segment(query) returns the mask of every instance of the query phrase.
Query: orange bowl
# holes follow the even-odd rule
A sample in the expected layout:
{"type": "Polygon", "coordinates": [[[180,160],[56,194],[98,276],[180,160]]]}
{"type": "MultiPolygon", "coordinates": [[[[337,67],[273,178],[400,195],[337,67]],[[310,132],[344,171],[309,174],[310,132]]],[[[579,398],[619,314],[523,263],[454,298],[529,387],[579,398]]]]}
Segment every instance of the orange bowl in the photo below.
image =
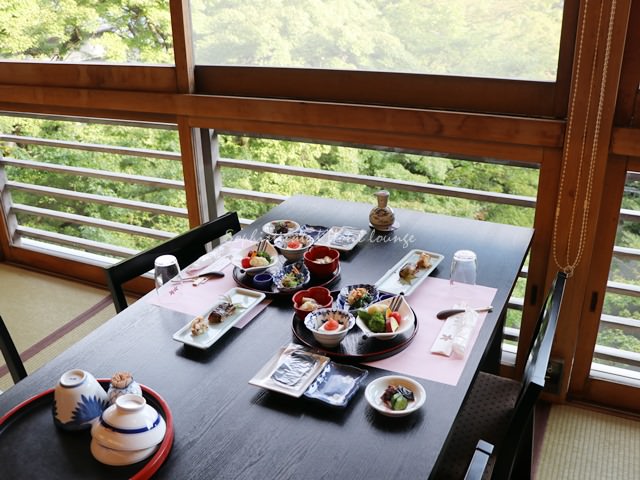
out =
{"type": "Polygon", "coordinates": [[[326,287],[312,287],[308,289],[299,291],[293,295],[292,300],[294,309],[299,319],[304,320],[307,314],[315,309],[309,310],[300,308],[304,302],[303,298],[313,298],[316,302],[318,304],[316,308],[329,308],[332,306],[333,300],[331,293],[326,287]]]}
{"type": "Polygon", "coordinates": [[[314,246],[304,253],[304,262],[311,274],[317,277],[329,277],[336,271],[339,265],[339,259],[340,255],[339,251],[325,246],[314,246]],[[322,259],[328,259],[329,261],[325,263],[318,262],[322,259]]]}

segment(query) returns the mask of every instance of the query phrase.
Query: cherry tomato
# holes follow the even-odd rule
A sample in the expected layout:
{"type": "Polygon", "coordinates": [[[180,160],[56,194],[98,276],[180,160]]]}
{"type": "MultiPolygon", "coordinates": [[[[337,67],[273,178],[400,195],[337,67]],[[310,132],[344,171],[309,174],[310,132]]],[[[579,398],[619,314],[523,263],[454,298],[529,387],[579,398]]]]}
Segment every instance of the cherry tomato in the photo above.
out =
{"type": "Polygon", "coordinates": [[[395,318],[397,321],[399,325],[401,321],[401,315],[396,311],[392,312],[391,313],[389,316],[395,318]]]}
{"type": "Polygon", "coordinates": [[[325,330],[334,330],[338,329],[340,324],[335,320],[333,319],[331,319],[326,322],[325,322],[324,326],[325,330]]]}
{"type": "Polygon", "coordinates": [[[250,262],[250,258],[249,257],[245,257],[241,260],[241,264],[243,268],[250,268],[251,266],[250,262]]]}

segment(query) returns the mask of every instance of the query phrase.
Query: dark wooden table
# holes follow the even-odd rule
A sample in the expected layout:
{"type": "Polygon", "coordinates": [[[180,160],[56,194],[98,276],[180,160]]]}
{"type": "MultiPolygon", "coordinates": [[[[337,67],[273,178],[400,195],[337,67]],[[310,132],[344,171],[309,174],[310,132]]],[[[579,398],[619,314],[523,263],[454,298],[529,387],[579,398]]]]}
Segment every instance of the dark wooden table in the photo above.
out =
{"type": "MultiPolygon", "coordinates": [[[[496,288],[495,309],[486,319],[456,387],[420,379],[427,393],[426,405],[419,411],[405,418],[386,418],[374,412],[363,397],[364,386],[343,411],[260,389],[247,383],[281,346],[293,340],[291,325],[293,312],[289,301],[274,302],[242,330],[232,329],[207,351],[193,351],[172,340],[172,335],[191,317],[139,301],[0,396],[0,415],[27,398],[54,385],[63,372],[72,368],[83,368],[98,377],[109,377],[117,370],[130,370],[138,381],[154,389],[167,400],[174,416],[176,434],[173,450],[156,477],[171,479],[235,478],[248,479],[316,479],[321,478],[374,479],[413,479],[428,477],[439,456],[464,397],[479,368],[501,335],[501,316],[530,245],[533,230],[529,229],[402,210],[396,212],[401,227],[391,237],[370,236],[342,259],[342,275],[336,286],[374,282],[413,247],[444,254],[446,258],[432,275],[448,279],[452,254],[463,247],[476,251],[479,259],[478,283],[496,288]],[[406,245],[401,239],[415,240],[406,245]]],[[[61,435],[52,424],[41,432],[21,431],[24,446],[0,439],[0,462],[3,478],[73,478],[84,470],[53,466],[59,462],[47,445],[61,435]]],[[[243,231],[246,236],[270,220],[288,218],[311,225],[348,225],[368,229],[368,214],[372,205],[296,196],[277,207],[243,231]]],[[[75,454],[78,464],[89,461],[93,478],[113,478],[116,469],[102,466],[92,459],[87,444],[86,449],[75,454]]],[[[367,382],[388,372],[370,367],[367,382]]]]}

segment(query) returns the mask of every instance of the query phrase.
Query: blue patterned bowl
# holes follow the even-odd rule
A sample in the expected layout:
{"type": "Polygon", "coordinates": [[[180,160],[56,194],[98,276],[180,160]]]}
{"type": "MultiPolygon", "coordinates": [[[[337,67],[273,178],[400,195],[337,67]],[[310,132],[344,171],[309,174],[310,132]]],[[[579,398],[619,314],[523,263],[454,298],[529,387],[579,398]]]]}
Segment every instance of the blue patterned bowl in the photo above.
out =
{"type": "Polygon", "coordinates": [[[54,397],[52,411],[55,425],[66,430],[81,430],[89,428],[97,420],[108,405],[107,393],[93,375],[81,369],[75,369],[64,372],[54,390],[54,397]]]}
{"type": "MultiPolygon", "coordinates": [[[[336,306],[341,309],[349,311],[353,313],[359,309],[364,308],[377,301],[379,296],[379,293],[377,289],[374,285],[366,284],[357,284],[353,285],[347,286],[341,289],[336,300],[336,306]],[[360,289],[365,290],[368,296],[364,298],[359,298],[359,301],[349,302],[352,292],[360,289]]],[[[358,296],[354,294],[353,297],[358,296]]]]}
{"type": "Polygon", "coordinates": [[[291,264],[284,265],[282,269],[274,275],[273,280],[275,284],[280,292],[294,292],[302,289],[310,282],[310,272],[301,260],[291,264]],[[296,284],[294,285],[288,283],[287,280],[291,278],[295,278],[296,284]]]}

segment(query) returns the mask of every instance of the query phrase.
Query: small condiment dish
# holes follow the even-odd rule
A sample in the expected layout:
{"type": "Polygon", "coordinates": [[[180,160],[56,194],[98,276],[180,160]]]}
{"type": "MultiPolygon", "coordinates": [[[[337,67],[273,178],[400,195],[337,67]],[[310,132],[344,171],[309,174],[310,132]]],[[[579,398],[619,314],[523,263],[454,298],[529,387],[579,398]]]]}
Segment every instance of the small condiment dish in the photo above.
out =
{"type": "Polygon", "coordinates": [[[322,278],[331,276],[339,267],[339,260],[340,254],[338,250],[326,246],[318,245],[314,245],[303,255],[304,263],[312,274],[317,277],[322,278]]]}
{"type": "Polygon", "coordinates": [[[302,320],[312,311],[321,308],[331,308],[333,301],[330,290],[324,287],[311,287],[311,288],[299,291],[294,294],[292,298],[293,306],[297,316],[302,320]],[[313,299],[312,303],[305,300],[306,299],[313,299]],[[314,301],[317,306],[313,307],[314,301]]]}
{"type": "Polygon", "coordinates": [[[273,276],[267,272],[263,272],[258,274],[253,277],[253,283],[255,287],[261,290],[269,290],[273,282],[273,276]]]}
{"type": "Polygon", "coordinates": [[[151,406],[146,404],[145,398],[134,394],[126,394],[117,398],[115,404],[106,409],[102,414],[100,421],[94,424],[91,430],[92,438],[102,446],[115,450],[124,450],[128,451],[149,449],[162,441],[166,432],[166,424],[163,417],[151,406]]]}
{"type": "Polygon", "coordinates": [[[420,409],[426,401],[426,392],[420,383],[408,377],[395,375],[391,375],[378,378],[370,382],[365,389],[365,397],[370,406],[383,415],[391,417],[402,417],[410,414],[420,409]],[[382,395],[389,386],[401,386],[410,390],[414,396],[414,400],[408,402],[406,409],[400,410],[394,410],[382,400],[382,395]]]}
{"type": "Polygon", "coordinates": [[[314,243],[313,237],[304,233],[292,233],[290,234],[282,235],[275,238],[274,244],[281,254],[289,261],[297,261],[302,259],[304,254],[314,243]]]}
{"type": "Polygon", "coordinates": [[[312,333],[316,341],[325,347],[332,348],[338,346],[355,324],[355,317],[347,311],[333,308],[322,308],[313,311],[306,316],[304,320],[304,324],[312,333]],[[343,326],[342,328],[334,330],[324,330],[325,323],[333,319],[343,326]]]}
{"type": "MultiPolygon", "coordinates": [[[[398,327],[395,331],[389,332],[374,332],[370,329],[365,321],[357,313],[353,314],[356,316],[356,324],[363,332],[368,337],[375,338],[379,340],[389,340],[412,329],[415,323],[415,314],[404,297],[403,295],[396,311],[400,314],[400,319],[398,327]]],[[[395,297],[390,297],[370,305],[362,310],[371,311],[380,307],[385,308],[389,306],[395,297]]]]}

